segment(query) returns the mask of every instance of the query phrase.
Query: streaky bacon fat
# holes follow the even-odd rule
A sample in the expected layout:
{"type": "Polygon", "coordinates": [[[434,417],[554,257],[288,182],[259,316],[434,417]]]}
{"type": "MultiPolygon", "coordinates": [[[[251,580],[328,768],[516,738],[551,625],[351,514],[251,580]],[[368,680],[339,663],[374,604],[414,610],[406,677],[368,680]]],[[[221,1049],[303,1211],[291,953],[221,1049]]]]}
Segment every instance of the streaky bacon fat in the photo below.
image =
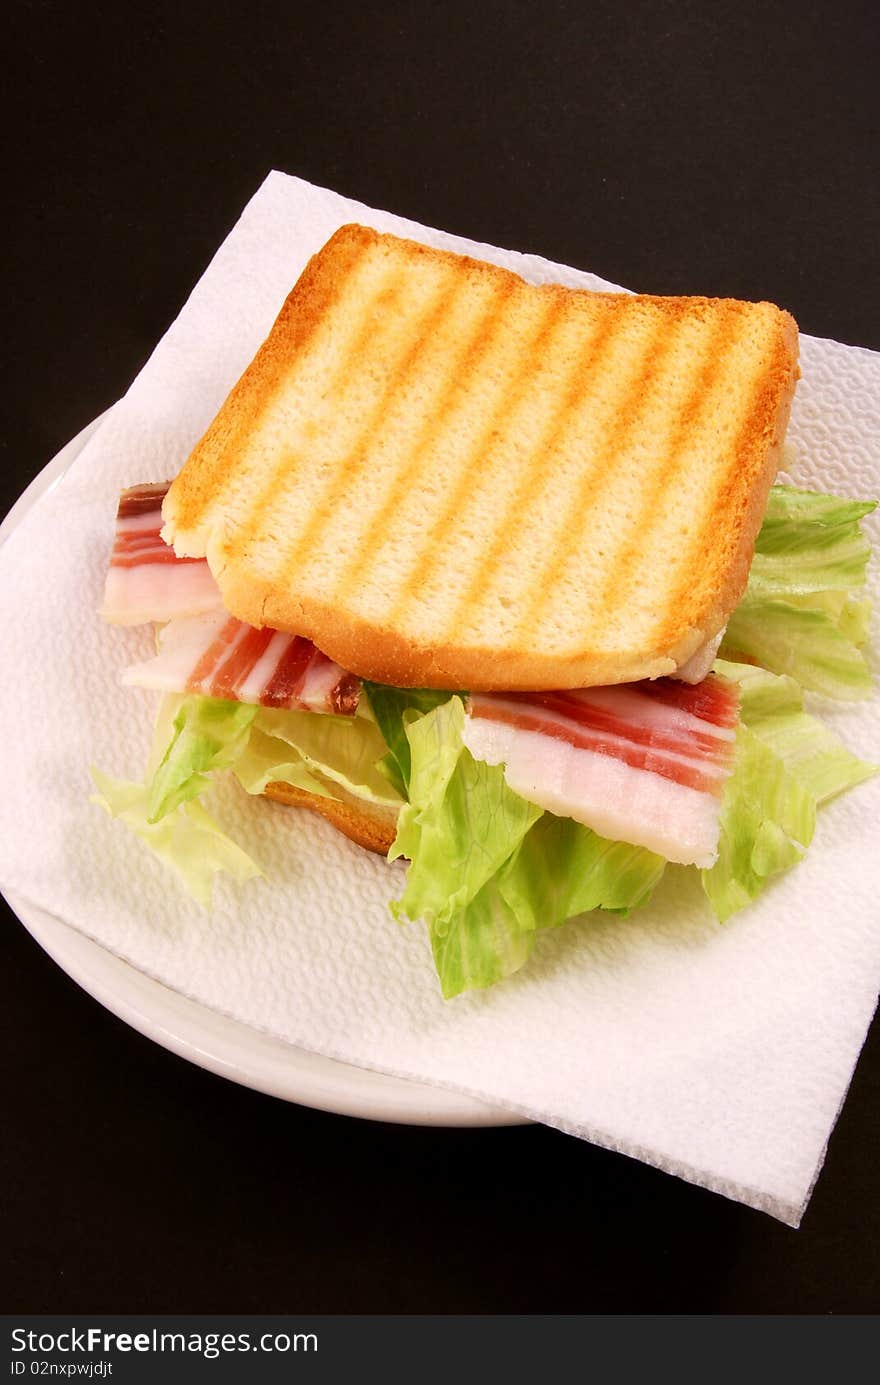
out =
{"type": "Polygon", "coordinates": [[[360,680],[326,657],[308,639],[270,629],[255,629],[220,610],[170,621],[160,634],[159,653],[152,659],[123,671],[122,683],[169,692],[193,693],[271,707],[353,715],[359,702],[360,680]]]}
{"type": "Polygon", "coordinates": [[[644,846],[676,862],[708,867],[716,860],[721,792],[732,765],[738,709],[738,691],[724,680],[712,674],[696,686],[665,679],[634,684],[548,693],[473,694],[469,699],[464,741],[474,756],[491,764],[503,764],[507,784],[523,797],[556,814],[575,818],[605,837],[644,846]]]}
{"type": "Polygon", "coordinates": [[[176,617],[220,609],[222,601],[218,587],[204,559],[179,558],[161,538],[161,504],[170,483],[131,487],[121,493],[117,513],[115,538],[106,579],[101,614],[109,622],[126,625],[168,621],[176,617]]]}

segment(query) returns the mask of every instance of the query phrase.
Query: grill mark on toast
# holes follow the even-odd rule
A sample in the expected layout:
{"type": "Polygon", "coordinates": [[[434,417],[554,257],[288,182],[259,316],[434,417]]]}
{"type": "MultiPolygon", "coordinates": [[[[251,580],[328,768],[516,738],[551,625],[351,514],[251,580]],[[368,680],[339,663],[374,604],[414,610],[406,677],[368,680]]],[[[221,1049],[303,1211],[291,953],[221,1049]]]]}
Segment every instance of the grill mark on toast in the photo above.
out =
{"type": "Polygon", "coordinates": [[[557,451],[575,409],[595,384],[591,374],[598,360],[623,322],[622,312],[609,312],[603,315],[598,327],[587,340],[570,370],[570,380],[563,399],[547,420],[543,437],[535,445],[532,462],[527,465],[507,503],[501,509],[495,531],[481,565],[451,607],[446,628],[455,626],[469,607],[473,606],[482,591],[487,589],[503,560],[509,544],[509,533],[519,514],[528,495],[541,488],[548,473],[555,464],[557,451]]]}
{"type": "Polygon", "coordinates": [[[200,455],[196,488],[191,481],[192,469],[188,464],[173,486],[176,512],[175,529],[191,530],[201,522],[206,512],[220,502],[227,477],[237,468],[245,440],[271,408],[288,372],[291,356],[301,353],[323,322],[344,298],[352,274],[376,239],[375,232],[358,236],[340,236],[328,266],[327,247],[311,258],[299,280],[285,300],[269,338],[262,345],[255,360],[242,375],[195,450],[200,455]],[[259,365],[272,383],[266,390],[253,390],[253,371],[259,365]],[[278,332],[283,332],[285,351],[272,353],[270,345],[278,332]],[[304,297],[309,311],[299,311],[304,297]]]}
{"type": "MultiPolygon", "coordinates": [[[[403,295],[404,287],[398,275],[389,281],[384,277],[373,294],[363,314],[361,325],[326,384],[327,393],[334,393],[344,387],[344,381],[365,351],[375,333],[374,314],[381,309],[393,315],[403,295]]],[[[235,548],[244,548],[258,536],[267,512],[276,506],[291,464],[291,453],[285,453],[272,469],[268,479],[264,481],[248,512],[247,518],[235,527],[235,548]]],[[[314,517],[309,527],[312,532],[317,526],[314,517]]],[[[314,503],[323,511],[323,504],[319,499],[314,503]]],[[[358,439],[363,439],[367,429],[362,429],[358,439]]],[[[333,485],[332,476],[326,485],[333,485]]]]}
{"type": "Polygon", "coordinates": [[[314,504],[312,516],[291,549],[287,550],[274,575],[277,580],[285,581],[295,572],[325,526],[328,518],[350,486],[354,473],[367,462],[370,437],[379,430],[402,385],[417,364],[426,340],[436,330],[463,286],[463,276],[456,274],[445,278],[414,331],[409,345],[387,382],[376,404],[369,414],[345,457],[338,460],[321,499],[314,504]]]}
{"type": "MultiPolygon", "coordinates": [[[[754,488],[755,476],[745,474],[741,461],[742,452],[750,437],[763,428],[770,428],[772,419],[770,415],[777,392],[771,389],[771,382],[780,369],[781,350],[778,344],[752,389],[752,402],[741,420],[732,449],[733,458],[710,497],[712,511],[724,504],[723,496],[740,480],[739,490],[747,494],[754,488]]],[[[667,609],[675,612],[684,604],[693,586],[694,557],[699,548],[699,535],[695,535],[687,550],[687,558],[682,558],[682,576],[670,592],[667,609]]],[[[670,639],[671,621],[667,620],[660,629],[658,639],[665,640],[670,639]]],[[[725,510],[733,512],[734,507],[724,505],[725,510]]]]}
{"type": "MultiPolygon", "coordinates": [[[[570,509],[578,515],[606,491],[617,473],[622,448],[661,383],[663,363],[670,352],[680,324],[661,316],[654,325],[648,345],[639,359],[640,366],[627,387],[625,380],[621,380],[622,393],[614,417],[604,430],[601,444],[593,457],[589,468],[580,477],[570,509]]],[[[547,590],[554,587],[583,535],[583,526],[579,523],[569,525],[546,564],[534,575],[531,597],[524,602],[512,634],[514,638],[532,634],[537,611],[546,601],[547,590]]]]}
{"type": "Polygon", "coordinates": [[[636,556],[650,551],[651,537],[661,521],[662,510],[658,502],[677,465],[682,448],[700,425],[701,417],[717,403],[710,391],[725,363],[724,348],[726,343],[737,344],[748,323],[729,311],[719,312],[703,348],[704,360],[695,375],[684,403],[678,411],[675,427],[667,443],[665,454],[651,476],[645,478],[640,489],[638,510],[633,522],[633,536],[612,554],[598,587],[598,611],[590,626],[591,637],[604,631],[611,615],[607,602],[613,589],[615,608],[625,603],[627,592],[632,584],[632,569],[636,556]]]}
{"type": "MultiPolygon", "coordinates": [[[[620,605],[608,564],[618,560],[623,583],[635,594],[636,565],[627,553],[644,508],[629,486],[667,469],[663,444],[651,453],[650,434],[675,439],[677,410],[687,404],[714,320],[706,321],[707,300],[670,300],[671,319],[689,313],[694,337],[677,335],[666,360],[653,338],[667,300],[641,299],[647,311],[622,316],[627,329],[599,354],[603,383],[587,390],[566,428],[555,417],[573,384],[571,363],[604,320],[585,314],[583,336],[570,318],[539,355],[533,338],[545,305],[537,297],[519,304],[520,280],[509,281],[515,302],[478,348],[470,380],[466,346],[496,287],[483,280],[478,302],[457,300],[398,398],[382,417],[382,433],[366,439],[364,465],[295,580],[284,582],[287,552],[318,505],[326,516],[326,493],[403,354],[442,277],[440,269],[410,277],[418,258],[442,254],[404,241],[402,273],[417,293],[405,295],[400,333],[381,320],[363,358],[364,378],[349,373],[334,390],[335,371],[381,277],[388,283],[397,275],[399,241],[349,227],[351,259],[368,252],[330,311],[340,330],[322,322],[302,356],[290,346],[296,314],[309,318],[317,294],[305,290],[285,324],[279,314],[270,350],[251,366],[255,394],[272,393],[267,416],[259,400],[241,399],[210,442],[208,433],[193,455],[195,482],[214,465],[236,431],[235,411],[250,408],[258,430],[254,453],[246,446],[240,481],[225,474],[218,506],[200,501],[202,524],[188,535],[183,510],[181,544],[206,542],[228,566],[229,605],[253,612],[276,600],[269,623],[318,639],[319,628],[348,642],[347,668],[372,661],[374,678],[480,687],[484,662],[519,687],[560,686],[560,680],[606,681],[614,659],[637,654],[644,644],[599,649],[587,624],[606,586],[620,605]],[[384,628],[403,573],[410,587],[425,575],[409,566],[423,557],[422,534],[468,473],[463,505],[429,551],[433,573],[413,590],[399,630],[384,628]],[[251,510],[244,491],[279,460],[286,447],[289,472],[281,488],[277,521],[263,518],[250,544],[241,551],[238,517],[251,510]],[[521,648],[511,622],[564,543],[570,549],[555,588],[545,582],[538,617],[548,614],[543,644],[537,644],[534,617],[521,648]],[[474,475],[474,448],[495,398],[509,393],[521,356],[531,356],[536,409],[530,391],[515,399],[479,455],[484,467],[474,475]],[[473,625],[443,640],[450,611],[477,568],[486,593],[472,593],[473,625]],[[645,360],[645,343],[659,358],[640,390],[632,385],[645,360]],[[605,433],[628,423],[627,406],[635,415],[632,436],[625,425],[608,461],[605,433]],[[278,390],[278,354],[289,353],[291,389],[278,390]],[[402,501],[401,523],[382,534],[383,523],[402,501]],[[558,473],[541,453],[558,432],[553,454],[558,473]],[[359,577],[364,579],[363,598],[345,600],[359,577]],[[527,475],[538,490],[521,505],[527,475]],[[294,425],[286,439],[276,420],[294,425]],[[448,584],[442,562],[448,555],[452,563],[448,584]],[[598,465],[598,484],[584,473],[598,465]],[[564,642],[546,649],[551,634],[564,642]]],[[[687,512],[707,514],[714,499],[731,519],[730,540],[716,556],[729,589],[745,570],[751,527],[774,459],[772,434],[791,395],[791,349],[760,328],[757,353],[742,352],[746,397],[727,396],[728,370],[711,388],[722,413],[702,422],[723,447],[704,479],[698,450],[684,443],[678,460],[686,462],[678,501],[661,489],[645,566],[651,593],[639,593],[638,620],[655,631],[674,622],[651,602],[653,591],[681,586],[683,615],[707,602],[708,582],[691,580],[695,549],[685,533],[654,579],[650,564],[665,536],[690,527],[687,512]],[[739,476],[731,450],[738,447],[750,477],[739,476]],[[762,381],[762,371],[775,344],[776,370],[762,381]],[[760,388],[764,407],[751,408],[760,388]]],[[[339,279],[331,258],[324,287],[339,279]]],[[[506,273],[485,265],[486,276],[506,273]]]]}
{"type": "Polygon", "coordinates": [[[349,552],[335,575],[335,593],[337,598],[348,594],[356,581],[360,585],[367,570],[378,558],[390,519],[399,507],[401,496],[406,494],[413,478],[418,472],[424,453],[436,439],[466,386],[475,363],[485,352],[501,328],[503,308],[514,287],[514,280],[497,281],[493,298],[480,314],[475,328],[466,338],[463,348],[454,356],[441,389],[408,451],[407,459],[397,473],[380,508],[370,520],[358,541],[349,552]]]}
{"type": "Polygon", "coordinates": [[[388,622],[394,625],[410,601],[415,587],[436,569],[441,557],[435,542],[438,534],[444,530],[460,509],[471,482],[471,474],[489,448],[493,435],[519,402],[526,388],[533,366],[533,356],[549,340],[565,308],[565,297],[554,293],[546,306],[527,348],[469,453],[463,465],[463,473],[443,508],[423,534],[421,544],[412,557],[410,575],[402,581],[389,607],[388,622]]]}

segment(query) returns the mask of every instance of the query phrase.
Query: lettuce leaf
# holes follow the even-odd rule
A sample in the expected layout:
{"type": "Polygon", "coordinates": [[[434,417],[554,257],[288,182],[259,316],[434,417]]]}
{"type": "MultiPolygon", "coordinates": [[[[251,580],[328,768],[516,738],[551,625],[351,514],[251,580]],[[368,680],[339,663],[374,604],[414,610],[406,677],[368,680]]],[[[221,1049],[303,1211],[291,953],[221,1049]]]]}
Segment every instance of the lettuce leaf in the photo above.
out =
{"type": "Polygon", "coordinates": [[[117,817],[178,874],[187,890],[207,908],[210,901],[211,880],[218,870],[226,870],[242,881],[262,872],[249,856],[228,837],[197,800],[209,787],[215,772],[231,769],[249,792],[259,794],[272,780],[283,780],[321,796],[336,797],[340,788],[377,803],[400,804],[400,798],[375,766],[386,747],[375,723],[368,719],[258,708],[229,700],[177,695],[165,697],[160,705],[147,772],[143,783],[114,779],[93,768],[92,776],[100,793],[92,800],[117,817]]]}
{"type": "Polygon", "coordinates": [[[858,700],[871,695],[872,679],[863,652],[845,632],[845,608],[836,616],[821,599],[828,594],[817,593],[818,600],[815,604],[802,597],[798,602],[764,599],[743,601],[731,617],[722,646],[724,656],[748,656],[775,673],[791,675],[804,687],[835,698],[858,700]]]}
{"type": "Polygon", "coordinates": [[[582,824],[543,812],[495,877],[490,878],[468,905],[450,917],[443,932],[431,927],[432,950],[444,997],[448,999],[467,990],[486,987],[514,973],[527,961],[538,929],[556,927],[577,916],[598,908],[623,915],[647,901],[665,869],[666,861],[639,847],[604,840],[582,824]]]}
{"type": "Polygon", "coordinates": [[[288,782],[322,796],[335,797],[335,786],[372,803],[399,806],[402,797],[376,766],[386,751],[385,742],[375,722],[364,716],[340,716],[310,712],[258,708],[250,736],[233,765],[235,774],[249,793],[259,794],[272,781],[288,782]]]}
{"type": "Polygon", "coordinates": [[[805,688],[842,699],[857,700],[871,695],[871,677],[862,648],[867,636],[870,602],[854,595],[864,584],[870,544],[860,525],[861,519],[876,508],[876,502],[858,501],[777,485],[771,489],[767,510],[758,538],[744,597],[730,618],[721,651],[724,658],[753,660],[775,673],[791,675],[805,688]]]}
{"type": "Polygon", "coordinates": [[[864,584],[866,565],[870,555],[870,542],[860,526],[860,520],[877,508],[876,501],[859,501],[778,484],[771,488],[765,515],[757,539],[748,584],[750,595],[794,595],[830,589],[850,589],[864,584]]]}
{"type": "Polygon", "coordinates": [[[525,964],[531,952],[535,935],[534,930],[522,923],[516,913],[501,895],[497,880],[493,877],[484,885],[471,902],[452,916],[443,931],[428,923],[433,956],[444,999],[450,999],[468,990],[485,988],[513,974],[525,964]]]}
{"type": "Polygon", "coordinates": [[[648,901],[668,862],[645,848],[603,838],[579,822],[545,812],[529,831],[517,855],[506,866],[498,881],[503,898],[532,929],[557,926],[571,918],[598,908],[625,916],[648,901]]]}
{"type": "Polygon", "coordinates": [[[449,998],[467,989],[487,986],[515,972],[527,960],[537,928],[555,926],[577,914],[599,907],[624,912],[646,901],[667,862],[640,848],[606,841],[573,820],[557,818],[521,798],[507,787],[502,768],[475,760],[463,744],[464,706],[457,696],[423,715],[405,721],[411,764],[409,802],[401,811],[397,836],[389,854],[391,860],[403,855],[411,859],[404,894],[392,908],[397,918],[422,919],[428,924],[434,957],[444,996],[449,998]]]}
{"type": "Polygon", "coordinates": [[[387,748],[387,754],[379,760],[380,772],[385,774],[402,798],[407,797],[411,768],[410,747],[406,732],[407,723],[441,705],[456,694],[450,691],[427,689],[405,689],[364,681],[363,686],[364,695],[387,748]]]}
{"type": "Polygon", "coordinates": [[[249,855],[226,835],[199,802],[181,800],[160,821],[153,821],[150,815],[151,786],[113,778],[93,767],[92,777],[99,792],[90,800],[101,806],[113,817],[118,818],[178,875],[187,891],[205,908],[210,907],[212,880],[217,871],[224,870],[240,882],[261,875],[262,871],[249,855]]]}
{"type": "Polygon", "coordinates": [[[268,784],[275,782],[284,782],[321,797],[335,797],[334,792],[328,783],[316,776],[303,758],[293,752],[291,747],[276,737],[269,736],[256,728],[252,728],[247,744],[232,769],[241,786],[250,794],[255,796],[263,793],[268,784]]]}
{"type": "Polygon", "coordinates": [[[446,932],[454,915],[471,904],[484,886],[516,850],[531,825],[543,812],[507,788],[502,769],[474,759],[463,745],[464,705],[457,696],[405,726],[411,754],[409,801],[401,810],[397,835],[389,853],[391,861],[405,855],[410,861],[406,888],[396,910],[414,920],[423,917],[440,936],[446,932]]]}
{"type": "MultiPolygon", "coordinates": [[[[173,812],[180,804],[196,798],[209,786],[212,772],[232,766],[239,757],[247,741],[257,708],[240,703],[197,696],[180,698],[173,718],[170,739],[150,780],[147,804],[147,822],[153,825],[173,812]]],[[[164,703],[153,744],[161,741],[163,713],[168,716],[168,703],[164,703]]]]}
{"type": "Polygon", "coordinates": [[[758,667],[718,660],[714,670],[739,684],[741,700],[735,767],[726,785],[722,803],[718,861],[710,869],[701,871],[702,885],[720,922],[751,901],[762,891],[770,878],[799,861],[813,838],[817,805],[879,772],[878,767],[854,757],[821,721],[805,712],[799,684],[790,677],[778,676],[758,667]]]}

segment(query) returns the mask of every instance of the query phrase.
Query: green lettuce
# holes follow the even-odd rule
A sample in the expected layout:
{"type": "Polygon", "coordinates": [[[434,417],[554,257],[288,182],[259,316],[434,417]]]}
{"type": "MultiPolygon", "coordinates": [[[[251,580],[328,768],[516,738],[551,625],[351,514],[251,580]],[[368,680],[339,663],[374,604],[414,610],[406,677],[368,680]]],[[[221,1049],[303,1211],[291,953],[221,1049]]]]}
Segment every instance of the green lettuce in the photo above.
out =
{"type": "Polygon", "coordinates": [[[204,907],[209,908],[213,876],[222,869],[240,882],[262,874],[260,868],[245,851],[225,835],[200,802],[182,800],[160,820],[154,821],[150,815],[150,785],[112,778],[94,767],[90,773],[99,792],[91,798],[113,817],[118,818],[178,875],[187,891],[204,907]]]}
{"type": "Polygon", "coordinates": [[[801,594],[828,589],[848,589],[864,585],[866,565],[870,555],[870,542],[860,526],[860,520],[877,508],[877,502],[854,500],[778,484],[771,488],[749,575],[749,593],[766,595],[801,594]]]}
{"type": "Polygon", "coordinates": [[[648,901],[666,868],[666,859],[642,847],[606,839],[578,822],[545,812],[529,831],[515,860],[509,863],[499,883],[504,898],[533,929],[556,926],[573,917],[599,908],[625,916],[648,901]]]}
{"type": "Polygon", "coordinates": [[[761,668],[718,660],[715,671],[739,684],[741,703],[734,770],[726,784],[721,809],[718,859],[712,868],[701,871],[702,885],[720,922],[751,901],[763,890],[769,879],[800,860],[813,837],[817,807],[836,794],[871,777],[879,768],[853,756],[820,720],[804,711],[801,690],[793,678],[773,674],[761,668]]]}
{"type": "Polygon", "coordinates": [[[335,797],[337,788],[374,804],[400,806],[401,796],[377,766],[386,749],[382,735],[374,721],[362,715],[340,716],[310,712],[259,708],[256,712],[250,737],[233,765],[236,776],[249,793],[259,794],[272,780],[291,783],[322,796],[335,797]]]}
{"type": "Polygon", "coordinates": [[[158,724],[154,744],[161,747],[163,720],[173,711],[170,739],[150,779],[147,803],[147,822],[154,825],[170,814],[181,804],[197,798],[210,784],[210,777],[215,771],[228,768],[235,764],[247,742],[257,709],[241,703],[197,696],[190,696],[165,705],[158,724]]]}
{"type": "Polygon", "coordinates": [[[870,545],[859,521],[876,508],[876,502],[863,502],[777,485],[771,489],[767,510],[758,538],[744,597],[730,619],[720,653],[726,658],[752,660],[775,673],[791,675],[805,688],[838,698],[853,700],[870,696],[872,682],[862,646],[866,641],[870,604],[856,594],[864,584],[870,545]]]}
{"type": "Polygon", "coordinates": [[[400,812],[397,835],[389,854],[391,860],[404,856],[410,860],[406,888],[397,909],[412,919],[424,918],[439,935],[444,933],[455,914],[472,903],[484,885],[499,871],[543,810],[508,789],[502,769],[474,759],[463,745],[464,705],[457,696],[406,724],[411,757],[409,801],[400,812]]]}
{"type": "Polygon", "coordinates": [[[261,708],[233,701],[193,696],[166,696],[160,706],[147,771],[143,783],[114,779],[93,768],[92,777],[99,791],[93,800],[123,822],[178,874],[186,887],[204,906],[210,902],[211,879],[221,869],[242,880],[261,873],[255,862],[226,836],[197,799],[209,788],[215,773],[231,769],[248,792],[259,795],[271,781],[286,781],[320,796],[335,797],[342,790],[375,803],[398,806],[402,800],[375,764],[386,748],[377,726],[371,719],[261,708]]]}
{"type": "Polygon", "coordinates": [[[404,719],[410,754],[409,802],[401,810],[397,836],[389,854],[391,860],[405,855],[410,861],[405,890],[392,909],[398,918],[423,919],[429,927],[434,957],[444,996],[449,998],[467,989],[487,986],[517,971],[527,959],[538,928],[556,926],[573,916],[599,907],[624,913],[646,901],[667,863],[644,849],[604,840],[574,820],[553,817],[508,788],[501,767],[475,760],[463,744],[464,705],[457,695],[426,713],[404,719]]]}
{"type": "Polygon", "coordinates": [[[379,762],[380,772],[384,773],[403,799],[407,796],[411,769],[410,747],[406,732],[406,723],[448,701],[454,694],[450,691],[426,689],[403,689],[365,681],[363,687],[365,697],[388,751],[379,762]]]}

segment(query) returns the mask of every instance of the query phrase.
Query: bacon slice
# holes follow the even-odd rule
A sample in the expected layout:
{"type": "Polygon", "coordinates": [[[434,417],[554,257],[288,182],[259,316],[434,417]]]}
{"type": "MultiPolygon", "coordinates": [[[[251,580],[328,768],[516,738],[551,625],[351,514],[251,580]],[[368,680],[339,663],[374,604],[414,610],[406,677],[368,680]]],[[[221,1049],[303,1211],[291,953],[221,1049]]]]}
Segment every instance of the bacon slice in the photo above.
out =
{"type": "Polygon", "coordinates": [[[110,622],[125,625],[164,622],[179,616],[219,609],[222,605],[219,589],[204,559],[179,558],[160,537],[162,501],[170,483],[133,487],[121,493],[117,512],[116,533],[106,580],[101,615],[110,622]]]}
{"type": "Polygon", "coordinates": [[[330,660],[305,638],[270,629],[256,629],[220,611],[171,620],[161,632],[158,656],[123,671],[122,683],[164,691],[193,693],[271,707],[353,715],[358,705],[361,681],[330,660]]]}
{"type": "Polygon", "coordinates": [[[724,680],[712,675],[693,686],[667,679],[610,687],[548,693],[475,694],[470,697],[464,739],[474,757],[491,764],[504,764],[505,779],[516,793],[556,814],[581,821],[605,837],[647,847],[673,861],[709,867],[717,856],[720,797],[733,760],[738,709],[738,691],[724,680]]]}

